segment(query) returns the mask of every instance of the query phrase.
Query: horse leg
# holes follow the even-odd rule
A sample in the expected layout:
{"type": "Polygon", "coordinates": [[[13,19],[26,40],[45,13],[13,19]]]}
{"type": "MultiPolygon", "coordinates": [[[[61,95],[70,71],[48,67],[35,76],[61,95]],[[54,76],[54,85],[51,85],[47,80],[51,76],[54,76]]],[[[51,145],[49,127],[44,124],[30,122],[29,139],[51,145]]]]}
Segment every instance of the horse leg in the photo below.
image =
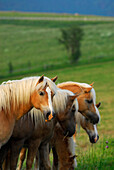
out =
{"type": "Polygon", "coordinates": [[[39,164],[39,151],[37,151],[35,162],[35,163],[34,167],[35,165],[34,170],[38,170],[39,164]]]}
{"type": "Polygon", "coordinates": [[[2,167],[2,165],[5,159],[7,154],[10,147],[10,139],[6,144],[1,147],[0,152],[0,167],[2,167]]]}
{"type": "Polygon", "coordinates": [[[26,170],[31,170],[34,159],[36,156],[38,148],[40,144],[41,140],[34,140],[33,142],[33,140],[29,142],[28,151],[26,165],[26,170]]]}
{"type": "Polygon", "coordinates": [[[51,167],[49,157],[49,143],[45,144],[42,144],[39,148],[39,170],[51,170],[51,167]]]}
{"type": "Polygon", "coordinates": [[[11,145],[11,149],[10,162],[10,170],[16,170],[18,159],[20,151],[23,146],[24,142],[24,140],[20,140],[16,141],[12,141],[11,145]]]}
{"type": "Polygon", "coordinates": [[[54,170],[58,170],[58,156],[56,150],[56,148],[54,147],[52,148],[53,158],[53,164],[52,169],[54,170]]]}
{"type": "Polygon", "coordinates": [[[21,170],[22,168],[23,163],[25,159],[26,153],[26,148],[22,148],[21,153],[20,151],[20,156],[19,165],[17,169],[17,170],[21,170]]]}
{"type": "Polygon", "coordinates": [[[9,150],[6,156],[6,158],[3,163],[3,170],[10,170],[10,150],[9,150]]]}

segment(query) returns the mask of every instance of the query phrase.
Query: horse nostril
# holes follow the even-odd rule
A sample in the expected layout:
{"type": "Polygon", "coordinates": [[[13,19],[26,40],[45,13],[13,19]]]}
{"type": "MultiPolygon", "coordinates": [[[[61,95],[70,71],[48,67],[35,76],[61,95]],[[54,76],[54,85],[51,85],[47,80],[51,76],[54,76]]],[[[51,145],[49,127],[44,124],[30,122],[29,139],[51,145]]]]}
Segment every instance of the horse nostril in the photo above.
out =
{"type": "Polygon", "coordinates": [[[47,111],[46,118],[48,121],[48,118],[51,113],[50,110],[48,113],[47,111]]]}
{"type": "Polygon", "coordinates": [[[97,135],[97,142],[99,139],[99,135],[97,135]]]}

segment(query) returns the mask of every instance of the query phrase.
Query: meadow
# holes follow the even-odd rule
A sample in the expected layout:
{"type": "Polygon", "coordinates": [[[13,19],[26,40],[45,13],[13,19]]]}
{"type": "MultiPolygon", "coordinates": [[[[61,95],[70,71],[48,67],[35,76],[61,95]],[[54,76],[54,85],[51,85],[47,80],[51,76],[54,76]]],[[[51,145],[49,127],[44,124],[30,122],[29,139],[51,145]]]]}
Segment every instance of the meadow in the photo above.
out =
{"type": "Polygon", "coordinates": [[[61,35],[60,29],[78,25],[82,28],[84,32],[84,36],[81,45],[81,56],[78,62],[78,65],[83,65],[83,64],[114,60],[113,54],[114,50],[113,47],[114,43],[114,22],[108,21],[60,21],[50,20],[52,21],[42,20],[15,20],[11,19],[9,20],[0,20],[0,77],[2,78],[21,75],[22,74],[34,73],[40,71],[51,70],[70,66],[69,59],[68,55],[63,45],[59,45],[58,39],[61,35]],[[13,73],[9,75],[9,63],[13,64],[13,73]]]}
{"type": "MultiPolygon", "coordinates": [[[[27,76],[41,75],[43,74],[51,78],[58,74],[58,79],[57,83],[71,80],[73,81],[90,83],[94,82],[94,87],[96,91],[96,95],[97,102],[101,102],[101,106],[99,110],[101,115],[101,120],[97,127],[99,135],[99,140],[95,145],[90,144],[89,139],[87,135],[84,130],[80,129],[80,133],[76,136],[77,145],[76,150],[78,166],[77,169],[88,169],[93,170],[100,169],[104,170],[114,169],[114,132],[113,117],[114,105],[113,107],[114,99],[114,28],[114,22],[108,21],[67,21],[63,21],[27,20],[0,20],[0,82],[5,81],[11,79],[18,79],[27,76]],[[84,32],[84,36],[81,45],[81,56],[78,62],[71,65],[66,51],[64,48],[64,46],[59,44],[57,39],[59,38],[61,34],[60,29],[68,27],[78,25],[82,28],[84,32]],[[10,61],[13,66],[13,72],[9,74],[9,69],[8,65],[10,61]],[[108,141],[108,144],[105,142],[108,141]]],[[[11,16],[6,14],[0,13],[0,16],[11,16]]],[[[18,14],[13,13],[13,17],[18,14]]]]}

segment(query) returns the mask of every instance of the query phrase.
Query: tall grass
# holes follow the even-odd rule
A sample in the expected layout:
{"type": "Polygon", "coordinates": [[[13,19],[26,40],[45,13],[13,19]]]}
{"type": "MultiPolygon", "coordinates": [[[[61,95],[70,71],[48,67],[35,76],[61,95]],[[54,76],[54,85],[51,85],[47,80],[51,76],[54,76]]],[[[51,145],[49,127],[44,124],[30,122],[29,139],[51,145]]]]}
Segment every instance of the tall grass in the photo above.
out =
{"type": "Polygon", "coordinates": [[[113,170],[114,166],[114,160],[113,162],[114,154],[114,139],[108,138],[102,138],[102,140],[97,144],[90,145],[87,152],[85,152],[82,150],[80,151],[78,155],[77,160],[78,165],[76,169],[79,170],[83,169],[92,170],[98,170],[96,169],[101,170],[113,170]]]}

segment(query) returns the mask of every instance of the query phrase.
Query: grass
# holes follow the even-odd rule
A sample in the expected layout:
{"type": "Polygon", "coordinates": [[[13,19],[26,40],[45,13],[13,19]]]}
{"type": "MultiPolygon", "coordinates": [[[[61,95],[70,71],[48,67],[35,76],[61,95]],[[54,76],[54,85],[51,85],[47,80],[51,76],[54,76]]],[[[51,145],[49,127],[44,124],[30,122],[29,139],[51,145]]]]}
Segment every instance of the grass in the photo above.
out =
{"type": "Polygon", "coordinates": [[[69,27],[77,24],[81,26],[84,31],[84,36],[81,45],[81,51],[82,53],[78,65],[83,65],[83,64],[100,62],[105,61],[109,61],[114,59],[113,56],[114,48],[113,50],[114,31],[113,26],[114,28],[114,23],[112,22],[100,21],[102,22],[94,21],[86,21],[88,22],[80,21],[48,21],[42,20],[38,21],[26,20],[0,20],[0,49],[0,77],[2,78],[24,74],[33,73],[43,71],[46,69],[52,70],[58,68],[66,67],[70,66],[68,55],[63,45],[60,45],[57,40],[61,35],[60,29],[69,27]],[[13,75],[9,74],[9,67],[8,65],[10,61],[13,66],[13,75]]]}
{"type": "Polygon", "coordinates": [[[86,153],[84,153],[80,152],[78,158],[77,156],[78,166],[76,169],[78,170],[83,169],[94,170],[98,169],[99,170],[113,170],[114,166],[114,162],[113,160],[114,154],[113,150],[114,144],[114,140],[110,139],[108,140],[108,144],[106,143],[107,139],[105,138],[103,138],[103,139],[99,144],[95,145],[89,146],[89,151],[86,153]]]}
{"type": "Polygon", "coordinates": [[[87,21],[86,23],[81,21],[77,22],[56,21],[40,21],[4,20],[0,20],[0,45],[0,82],[5,81],[11,79],[18,79],[26,76],[41,75],[43,74],[51,78],[58,74],[58,83],[71,80],[72,81],[83,82],[90,83],[95,82],[94,87],[96,91],[97,96],[97,102],[102,102],[101,106],[99,110],[101,115],[101,121],[98,126],[99,140],[96,144],[92,145],[90,144],[89,139],[85,131],[81,129],[80,135],[77,135],[77,141],[76,154],[78,154],[77,160],[78,164],[78,169],[92,169],[105,170],[114,169],[113,155],[114,151],[114,131],[113,127],[114,93],[114,50],[113,46],[114,38],[114,22],[92,22],[87,21]],[[72,26],[78,24],[83,28],[85,34],[83,38],[81,48],[82,54],[78,64],[70,65],[66,51],[62,45],[58,44],[57,39],[60,35],[60,28],[72,26]],[[9,74],[8,65],[9,62],[12,62],[14,70],[12,74],[9,74]],[[108,145],[109,147],[107,150],[105,141],[109,141],[108,145]]]}

